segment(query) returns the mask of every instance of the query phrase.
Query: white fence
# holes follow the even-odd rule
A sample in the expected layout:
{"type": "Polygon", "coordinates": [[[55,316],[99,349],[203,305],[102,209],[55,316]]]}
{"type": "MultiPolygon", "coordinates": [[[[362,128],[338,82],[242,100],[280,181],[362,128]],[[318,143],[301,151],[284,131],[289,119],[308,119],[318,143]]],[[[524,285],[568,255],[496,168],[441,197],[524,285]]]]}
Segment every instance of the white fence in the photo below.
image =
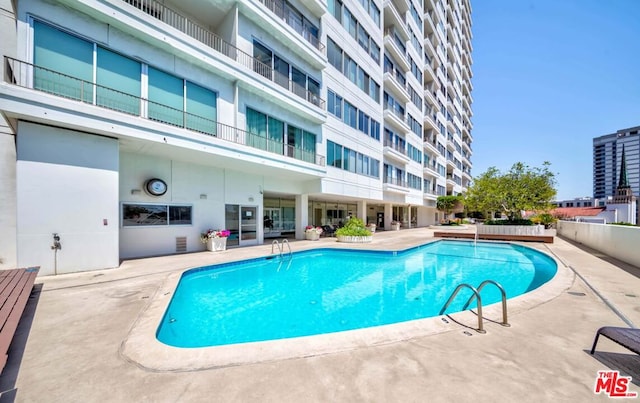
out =
{"type": "Polygon", "coordinates": [[[558,221],[557,226],[557,234],[569,240],[577,242],[634,266],[640,267],[640,254],[638,250],[640,246],[640,227],[623,226],[619,225],[585,223],[568,221],[558,221]]]}

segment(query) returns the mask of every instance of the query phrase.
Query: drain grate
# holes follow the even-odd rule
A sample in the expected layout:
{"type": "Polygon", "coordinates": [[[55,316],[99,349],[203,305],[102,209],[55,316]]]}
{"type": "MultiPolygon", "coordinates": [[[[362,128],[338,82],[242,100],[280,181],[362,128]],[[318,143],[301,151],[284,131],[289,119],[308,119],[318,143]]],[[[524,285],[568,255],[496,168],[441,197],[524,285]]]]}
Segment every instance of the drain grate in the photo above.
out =
{"type": "Polygon", "coordinates": [[[580,292],[570,292],[572,291],[568,292],[568,294],[575,296],[586,296],[586,293],[580,292]]]}

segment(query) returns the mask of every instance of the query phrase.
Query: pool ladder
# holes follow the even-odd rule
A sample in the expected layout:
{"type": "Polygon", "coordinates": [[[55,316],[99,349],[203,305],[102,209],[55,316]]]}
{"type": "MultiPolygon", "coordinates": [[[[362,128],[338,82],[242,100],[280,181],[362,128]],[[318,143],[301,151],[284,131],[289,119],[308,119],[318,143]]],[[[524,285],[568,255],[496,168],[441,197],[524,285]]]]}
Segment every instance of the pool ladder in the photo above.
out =
{"type": "Polygon", "coordinates": [[[274,246],[277,246],[279,254],[279,255],[282,259],[284,247],[286,245],[288,250],[288,254],[289,258],[292,258],[292,251],[289,243],[287,239],[283,239],[281,243],[276,239],[274,239],[272,243],[271,255],[274,255],[274,246]]]}
{"type": "Polygon", "coordinates": [[[463,306],[462,311],[466,310],[475,297],[478,301],[477,305],[478,327],[476,330],[480,333],[486,333],[483,327],[482,302],[480,292],[487,284],[493,284],[501,291],[503,319],[501,325],[506,327],[510,327],[507,318],[507,312],[506,293],[504,289],[500,284],[493,280],[485,280],[476,288],[468,284],[464,283],[459,284],[453,292],[441,310],[439,314],[443,314],[462,288],[468,288],[474,293],[463,306]]]}

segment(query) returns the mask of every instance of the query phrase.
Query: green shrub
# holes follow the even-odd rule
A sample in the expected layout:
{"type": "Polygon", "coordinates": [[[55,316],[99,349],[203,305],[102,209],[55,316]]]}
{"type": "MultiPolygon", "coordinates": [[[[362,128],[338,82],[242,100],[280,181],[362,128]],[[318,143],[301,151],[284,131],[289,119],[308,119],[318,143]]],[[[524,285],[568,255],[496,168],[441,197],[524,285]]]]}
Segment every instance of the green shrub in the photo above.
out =
{"type": "Polygon", "coordinates": [[[634,224],[626,222],[613,222],[608,224],[614,225],[631,226],[635,226],[634,224]]]}
{"type": "Polygon", "coordinates": [[[365,227],[364,221],[355,217],[351,217],[344,226],[336,230],[335,234],[341,236],[371,236],[372,234],[370,230],[365,227]]]}
{"type": "Polygon", "coordinates": [[[541,213],[531,218],[532,222],[536,224],[541,224],[545,226],[545,228],[550,228],[552,224],[556,222],[557,218],[552,215],[548,213],[541,213]]]}

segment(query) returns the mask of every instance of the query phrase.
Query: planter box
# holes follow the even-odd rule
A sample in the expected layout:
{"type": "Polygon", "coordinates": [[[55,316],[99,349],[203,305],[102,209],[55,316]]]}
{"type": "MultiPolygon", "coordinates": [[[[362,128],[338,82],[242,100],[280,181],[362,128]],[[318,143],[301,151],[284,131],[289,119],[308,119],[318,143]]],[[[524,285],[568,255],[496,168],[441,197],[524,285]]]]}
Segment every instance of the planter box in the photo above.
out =
{"type": "Polygon", "coordinates": [[[226,249],[227,237],[223,237],[219,238],[211,238],[207,240],[206,247],[208,251],[225,251],[226,249]]]}
{"type": "Polygon", "coordinates": [[[338,242],[351,243],[367,243],[371,242],[373,237],[371,236],[351,236],[339,235],[337,236],[337,240],[338,242]]]}
{"type": "Polygon", "coordinates": [[[305,239],[307,240],[311,240],[315,241],[319,240],[320,236],[320,234],[314,231],[306,231],[305,234],[305,239]]]}
{"type": "Polygon", "coordinates": [[[396,223],[398,224],[391,224],[391,230],[399,231],[400,229],[400,223],[396,223]]]}
{"type": "Polygon", "coordinates": [[[477,225],[477,230],[478,234],[506,235],[520,235],[543,236],[545,233],[544,225],[523,226],[511,225],[483,225],[477,225]]]}

